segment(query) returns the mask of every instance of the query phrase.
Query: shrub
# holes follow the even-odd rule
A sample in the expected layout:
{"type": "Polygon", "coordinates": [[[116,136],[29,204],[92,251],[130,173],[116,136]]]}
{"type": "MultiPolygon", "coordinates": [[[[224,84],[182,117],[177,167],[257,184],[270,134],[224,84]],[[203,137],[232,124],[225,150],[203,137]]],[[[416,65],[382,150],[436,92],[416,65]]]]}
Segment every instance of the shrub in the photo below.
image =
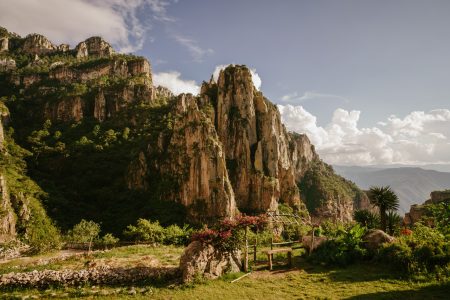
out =
{"type": "Polygon", "coordinates": [[[232,251],[243,247],[245,240],[244,228],[259,228],[261,231],[263,227],[267,222],[266,215],[256,216],[247,216],[243,215],[233,220],[224,220],[221,222],[213,229],[206,228],[193,234],[190,240],[211,244],[216,248],[223,251],[232,251]]]}
{"type": "Polygon", "coordinates": [[[362,238],[365,233],[365,229],[358,224],[357,224],[347,228],[340,228],[340,226],[333,232],[335,237],[320,245],[312,254],[309,258],[312,262],[344,266],[366,257],[367,251],[362,246],[362,238]]]}
{"type": "Polygon", "coordinates": [[[152,221],[140,218],[137,222],[136,226],[129,225],[123,234],[132,240],[141,242],[158,243],[164,243],[164,228],[160,225],[158,221],[152,222],[152,221]]]}
{"type": "Polygon", "coordinates": [[[358,210],[354,212],[354,220],[360,224],[360,225],[364,226],[369,229],[379,228],[380,224],[380,220],[379,215],[367,210],[358,210]]]}
{"type": "Polygon", "coordinates": [[[382,245],[376,256],[377,260],[391,266],[406,272],[412,275],[423,274],[427,275],[440,273],[449,275],[450,269],[450,242],[438,230],[416,223],[412,231],[409,235],[403,235],[397,239],[394,243],[382,245]]]}
{"type": "Polygon", "coordinates": [[[170,245],[186,245],[189,241],[192,230],[186,225],[182,227],[182,228],[176,225],[171,225],[164,229],[164,243],[170,245]]]}
{"type": "Polygon", "coordinates": [[[119,239],[115,237],[110,233],[107,233],[100,239],[99,244],[103,246],[104,248],[109,249],[107,248],[112,247],[115,245],[119,242],[119,239]]]}
{"type": "Polygon", "coordinates": [[[69,233],[69,238],[70,236],[71,241],[79,243],[88,243],[88,251],[91,251],[93,241],[97,238],[100,232],[100,225],[93,221],[89,221],[82,219],[80,223],[76,224],[73,228],[69,233]]]}

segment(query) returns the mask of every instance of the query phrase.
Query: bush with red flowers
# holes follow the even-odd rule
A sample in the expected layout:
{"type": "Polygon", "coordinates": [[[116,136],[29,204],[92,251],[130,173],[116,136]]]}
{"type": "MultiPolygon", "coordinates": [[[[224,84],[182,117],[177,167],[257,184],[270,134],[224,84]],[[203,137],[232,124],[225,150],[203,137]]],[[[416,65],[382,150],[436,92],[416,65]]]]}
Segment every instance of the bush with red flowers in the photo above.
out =
{"type": "Polygon", "coordinates": [[[407,228],[403,228],[400,233],[402,234],[400,235],[410,236],[412,234],[412,230],[411,230],[407,228]]]}
{"type": "Polygon", "coordinates": [[[262,229],[266,223],[267,225],[267,219],[265,215],[255,216],[250,216],[242,215],[233,220],[224,220],[222,221],[212,229],[210,228],[206,228],[193,234],[191,237],[191,241],[198,241],[213,245],[214,247],[223,251],[232,251],[241,248],[245,241],[244,231],[246,227],[262,229]]]}

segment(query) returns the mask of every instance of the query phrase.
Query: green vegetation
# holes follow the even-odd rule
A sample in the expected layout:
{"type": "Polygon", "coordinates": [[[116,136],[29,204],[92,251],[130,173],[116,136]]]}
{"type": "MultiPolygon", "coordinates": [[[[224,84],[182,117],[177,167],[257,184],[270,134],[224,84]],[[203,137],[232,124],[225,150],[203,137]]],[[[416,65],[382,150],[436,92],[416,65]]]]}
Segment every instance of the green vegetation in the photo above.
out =
{"type": "Polygon", "coordinates": [[[161,226],[158,221],[153,222],[149,220],[139,219],[137,222],[136,226],[130,224],[124,232],[124,236],[130,240],[138,242],[153,243],[159,244],[174,245],[186,245],[189,241],[192,229],[186,225],[182,227],[175,225],[171,225],[167,227],[161,226]]]}
{"type": "MultiPolygon", "coordinates": [[[[208,281],[204,280],[190,285],[182,285],[175,282],[164,282],[152,284],[146,283],[137,283],[133,286],[91,286],[50,288],[45,290],[29,289],[2,290],[2,297],[20,298],[26,296],[38,296],[42,298],[58,297],[89,299],[194,299],[353,299],[447,299],[450,286],[450,282],[433,280],[426,281],[404,278],[400,272],[388,270],[383,266],[379,266],[372,264],[356,264],[343,268],[325,267],[311,264],[296,256],[294,260],[294,268],[289,270],[280,265],[276,265],[273,272],[267,271],[265,262],[259,263],[250,276],[233,283],[229,282],[243,274],[241,273],[227,275],[217,280],[208,281]]],[[[13,265],[20,266],[14,270],[29,270],[45,268],[51,269],[74,268],[82,268],[86,263],[91,262],[101,263],[107,261],[123,267],[131,267],[139,263],[147,266],[156,259],[162,266],[171,266],[176,265],[183,248],[170,246],[151,247],[147,246],[118,247],[110,251],[94,253],[92,257],[86,258],[69,259],[52,262],[44,266],[35,266],[38,260],[42,260],[49,257],[40,257],[28,262],[16,260],[13,265]]],[[[0,266],[0,273],[9,272],[13,266],[9,264],[0,266]]]]}
{"type": "MultiPolygon", "coordinates": [[[[375,186],[370,188],[368,196],[371,203],[377,207],[378,207],[380,216],[380,225],[382,230],[386,232],[388,224],[388,219],[387,212],[391,211],[395,211],[399,206],[399,200],[396,194],[392,190],[389,186],[377,187],[375,186]]],[[[390,218],[392,232],[393,232],[396,219],[395,220],[395,215],[391,213],[389,218],[390,218]]]]}
{"type": "Polygon", "coordinates": [[[6,133],[4,143],[3,141],[4,150],[0,152],[0,173],[5,177],[13,210],[17,220],[16,229],[21,239],[26,243],[31,246],[33,252],[43,252],[60,247],[60,235],[57,229],[46,213],[41,202],[46,200],[48,195],[42,191],[38,185],[26,175],[26,164],[24,158],[30,155],[30,153],[16,144],[12,138],[13,130],[10,128],[6,133]]]}
{"type": "Polygon", "coordinates": [[[354,220],[360,224],[360,225],[365,227],[369,229],[372,229],[379,228],[380,224],[380,220],[379,215],[367,210],[358,210],[354,212],[354,220]]]}
{"type": "Polygon", "coordinates": [[[312,162],[311,166],[307,171],[299,186],[302,197],[306,204],[308,211],[313,214],[317,208],[318,208],[330,199],[340,199],[340,201],[346,201],[358,203],[364,194],[355,184],[336,174],[331,166],[319,160],[317,160],[312,162]]]}
{"type": "Polygon", "coordinates": [[[88,252],[90,253],[92,246],[93,241],[98,238],[98,236],[100,232],[100,225],[92,221],[87,221],[83,219],[79,222],[81,223],[76,224],[73,228],[69,233],[69,235],[72,241],[82,243],[88,243],[88,252]]]}

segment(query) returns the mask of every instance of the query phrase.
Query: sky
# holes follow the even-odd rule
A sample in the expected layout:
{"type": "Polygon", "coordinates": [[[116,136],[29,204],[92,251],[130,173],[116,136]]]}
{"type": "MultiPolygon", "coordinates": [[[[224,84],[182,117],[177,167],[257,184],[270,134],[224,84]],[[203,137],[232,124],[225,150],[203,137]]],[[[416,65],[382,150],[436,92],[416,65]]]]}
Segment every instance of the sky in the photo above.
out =
{"type": "Polygon", "coordinates": [[[450,17],[450,0],[317,0],[311,1],[291,0],[74,0],[1,0],[0,5],[0,25],[23,35],[33,32],[42,33],[56,43],[68,43],[72,46],[90,36],[101,35],[121,52],[142,55],[148,58],[152,65],[155,84],[165,85],[176,93],[187,92],[196,93],[201,82],[228,64],[245,64],[251,68],[255,85],[273,102],[277,104],[287,129],[308,134],[322,158],[332,164],[351,165],[428,164],[450,164],[450,17]]]}

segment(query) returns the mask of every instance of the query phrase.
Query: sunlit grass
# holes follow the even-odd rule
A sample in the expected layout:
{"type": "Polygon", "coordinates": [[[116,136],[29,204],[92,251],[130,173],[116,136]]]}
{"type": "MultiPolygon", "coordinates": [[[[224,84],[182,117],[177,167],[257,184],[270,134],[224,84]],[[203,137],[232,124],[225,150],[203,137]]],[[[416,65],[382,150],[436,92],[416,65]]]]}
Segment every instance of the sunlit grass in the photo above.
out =
{"type": "MultiPolygon", "coordinates": [[[[254,266],[251,259],[252,274],[234,283],[229,283],[243,274],[228,274],[217,280],[200,280],[192,284],[185,285],[175,282],[160,283],[149,285],[144,283],[136,286],[95,286],[51,288],[46,290],[29,289],[19,290],[0,291],[1,298],[20,298],[26,296],[37,296],[44,298],[127,299],[212,299],[216,300],[233,299],[428,299],[447,299],[450,292],[449,282],[423,281],[413,281],[382,266],[378,266],[370,263],[353,265],[346,268],[334,268],[312,265],[294,255],[294,268],[290,269],[286,267],[286,255],[278,256],[273,271],[267,271],[266,256],[262,253],[258,253],[258,262],[254,266]]],[[[162,265],[178,265],[179,255],[183,252],[183,247],[162,246],[158,247],[144,246],[131,246],[117,248],[111,251],[95,253],[89,260],[127,260],[133,264],[140,260],[150,257],[158,259],[162,265]]],[[[296,250],[295,255],[301,250],[296,250]]]]}

